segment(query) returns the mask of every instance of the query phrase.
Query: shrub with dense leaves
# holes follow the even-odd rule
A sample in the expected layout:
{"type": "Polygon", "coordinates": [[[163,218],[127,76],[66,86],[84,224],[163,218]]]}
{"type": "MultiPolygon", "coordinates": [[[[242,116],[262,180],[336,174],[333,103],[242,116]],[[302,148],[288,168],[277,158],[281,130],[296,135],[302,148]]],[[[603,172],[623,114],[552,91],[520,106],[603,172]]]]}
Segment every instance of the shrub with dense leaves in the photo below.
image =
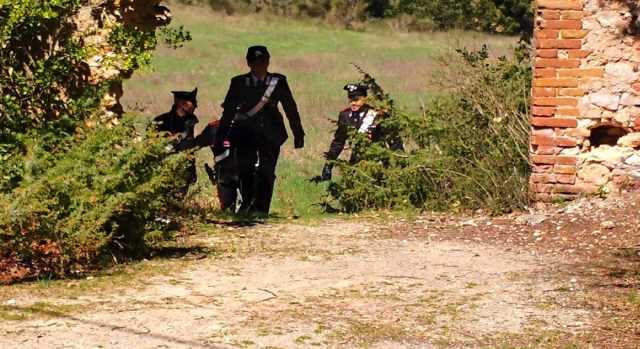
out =
{"type": "Polygon", "coordinates": [[[288,16],[302,16],[322,19],[349,26],[356,22],[371,19],[410,17],[406,28],[416,30],[446,30],[451,28],[510,34],[522,34],[529,38],[533,29],[533,4],[531,0],[373,0],[215,0],[179,0],[186,4],[207,3],[214,9],[232,13],[239,11],[268,12],[288,16]]]}
{"type": "MultiPolygon", "coordinates": [[[[131,120],[110,130],[100,125],[99,105],[106,91],[119,82],[117,74],[109,80],[88,82],[89,68],[86,60],[100,50],[99,43],[86,39],[78,30],[75,20],[81,10],[93,4],[83,0],[18,0],[0,2],[0,282],[48,273],[62,275],[98,262],[107,256],[144,254],[145,242],[159,227],[154,218],[185,189],[180,179],[184,168],[184,155],[167,156],[164,150],[166,141],[155,136],[137,134],[131,120]]],[[[152,52],[159,39],[176,48],[191,37],[182,28],[155,30],[153,26],[141,28],[135,24],[116,21],[108,25],[108,42],[114,49],[104,62],[127,74],[150,62],[152,52]]],[[[97,16],[108,8],[93,5],[92,14],[97,16]]]]}
{"type": "Polygon", "coordinates": [[[363,160],[353,166],[340,160],[337,164],[342,173],[329,187],[331,198],[337,201],[343,210],[351,212],[372,208],[414,207],[432,209],[448,209],[461,208],[470,209],[485,208],[497,213],[523,207],[528,203],[527,180],[529,172],[528,153],[529,135],[528,92],[530,88],[531,73],[528,61],[522,54],[510,59],[490,60],[486,48],[478,52],[460,51],[456,57],[448,57],[445,70],[447,85],[445,95],[434,97],[420,114],[407,112],[396,107],[390,97],[384,93],[370,76],[365,74],[364,82],[376,91],[370,103],[391,115],[383,121],[383,127],[402,133],[406,144],[406,152],[391,151],[381,143],[373,143],[358,133],[351,134],[352,145],[362,150],[363,160]]]}
{"type": "MultiPolygon", "coordinates": [[[[38,176],[40,170],[49,166],[47,154],[63,153],[73,141],[73,135],[78,127],[82,127],[87,119],[94,117],[105,92],[121,77],[116,75],[109,80],[88,83],[89,66],[85,61],[101,49],[89,40],[84,40],[82,33],[77,33],[77,23],[73,22],[82,7],[90,5],[88,1],[78,0],[16,0],[12,1],[0,1],[0,192],[9,190],[19,184],[23,177],[38,176]],[[33,159],[46,160],[36,163],[33,159]]],[[[106,62],[119,69],[129,73],[150,62],[151,53],[156,46],[159,37],[172,46],[177,47],[183,41],[189,40],[190,36],[182,28],[157,30],[118,23],[110,23],[108,40],[115,50],[106,62]]]]}
{"type": "Polygon", "coordinates": [[[186,154],[168,155],[166,150],[167,140],[153,133],[139,134],[130,119],[112,129],[101,127],[86,135],[37,178],[26,179],[14,190],[0,196],[0,259],[11,259],[29,267],[33,274],[46,273],[61,275],[80,270],[86,266],[98,263],[106,257],[140,255],[145,252],[145,239],[162,227],[156,218],[163,215],[180,201],[187,185],[184,180],[187,167],[186,154]]]}

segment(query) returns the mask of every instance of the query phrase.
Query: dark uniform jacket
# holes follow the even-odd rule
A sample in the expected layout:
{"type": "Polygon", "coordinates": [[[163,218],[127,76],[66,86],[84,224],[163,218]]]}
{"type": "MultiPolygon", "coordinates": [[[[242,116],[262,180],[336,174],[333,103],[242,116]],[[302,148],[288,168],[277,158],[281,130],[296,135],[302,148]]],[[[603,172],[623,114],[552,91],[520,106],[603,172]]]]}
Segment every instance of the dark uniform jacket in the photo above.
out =
{"type": "Polygon", "coordinates": [[[161,132],[167,132],[173,135],[179,135],[174,146],[174,150],[179,151],[190,149],[196,146],[196,142],[194,132],[195,125],[199,122],[198,118],[192,114],[180,117],[176,114],[175,107],[173,107],[171,111],[167,113],[159,115],[153,120],[156,125],[157,130],[161,132]]]}
{"type": "Polygon", "coordinates": [[[230,139],[232,143],[247,145],[253,142],[266,142],[278,146],[282,145],[288,138],[282,115],[278,109],[278,103],[281,103],[295,138],[304,136],[303,130],[297,106],[290,89],[285,76],[280,74],[269,73],[263,82],[258,81],[252,73],[248,73],[232,78],[229,90],[223,104],[224,111],[220,123],[216,145],[216,149],[222,149],[222,142],[226,139],[230,139]],[[230,133],[231,124],[237,112],[245,113],[257,105],[264,95],[270,80],[277,76],[279,80],[270,98],[270,102],[256,115],[246,120],[234,123],[233,128],[230,133]]]}
{"type": "MultiPolygon", "coordinates": [[[[355,112],[348,108],[340,112],[338,119],[338,127],[335,132],[333,140],[328,151],[325,155],[327,160],[336,160],[343,150],[348,139],[350,131],[356,129],[363,133],[368,133],[373,142],[386,141],[388,146],[394,150],[399,150],[403,149],[403,145],[401,139],[397,136],[392,137],[381,127],[378,124],[383,115],[377,113],[376,118],[372,123],[366,118],[371,116],[370,111],[374,112],[369,105],[364,105],[359,111],[355,112]],[[363,127],[364,122],[370,123],[363,127]]],[[[354,151],[349,162],[354,163],[358,161],[357,155],[357,151],[354,151]]]]}

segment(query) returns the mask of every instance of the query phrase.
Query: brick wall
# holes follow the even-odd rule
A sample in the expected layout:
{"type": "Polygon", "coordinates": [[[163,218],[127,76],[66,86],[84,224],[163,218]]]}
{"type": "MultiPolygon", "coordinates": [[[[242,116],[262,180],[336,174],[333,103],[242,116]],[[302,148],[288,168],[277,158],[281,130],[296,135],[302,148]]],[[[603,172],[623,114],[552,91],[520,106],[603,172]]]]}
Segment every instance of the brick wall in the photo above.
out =
{"type": "Polygon", "coordinates": [[[530,181],[531,191],[537,201],[549,201],[555,198],[569,198],[582,193],[622,190],[640,180],[640,107],[639,86],[640,46],[631,30],[635,16],[626,1],[584,0],[536,0],[537,8],[534,35],[535,55],[534,78],[532,92],[532,109],[531,160],[533,171],[530,181]],[[613,144],[594,147],[590,139],[597,128],[603,126],[619,128],[627,135],[621,139],[624,144],[613,144]]]}

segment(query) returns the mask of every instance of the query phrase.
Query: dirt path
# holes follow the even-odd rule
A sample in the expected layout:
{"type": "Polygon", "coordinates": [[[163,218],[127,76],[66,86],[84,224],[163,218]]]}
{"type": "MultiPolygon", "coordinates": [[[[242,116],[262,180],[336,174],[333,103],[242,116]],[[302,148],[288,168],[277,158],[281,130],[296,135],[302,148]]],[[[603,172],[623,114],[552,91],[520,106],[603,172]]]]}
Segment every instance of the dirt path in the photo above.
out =
{"type": "Polygon", "coordinates": [[[106,291],[78,296],[59,295],[35,299],[26,294],[0,301],[18,309],[40,309],[40,313],[23,321],[0,321],[0,348],[281,348],[352,347],[397,348],[475,347],[499,337],[534,331],[580,331],[589,326],[590,313],[579,309],[561,309],[548,301],[563,285],[543,279],[540,272],[549,261],[533,253],[510,252],[484,244],[433,240],[429,236],[397,238],[386,233],[387,226],[334,221],[316,226],[284,225],[231,229],[222,234],[200,237],[200,243],[213,249],[226,251],[224,255],[189,262],[179,273],[169,272],[154,276],[138,287],[111,287],[106,291]]]}

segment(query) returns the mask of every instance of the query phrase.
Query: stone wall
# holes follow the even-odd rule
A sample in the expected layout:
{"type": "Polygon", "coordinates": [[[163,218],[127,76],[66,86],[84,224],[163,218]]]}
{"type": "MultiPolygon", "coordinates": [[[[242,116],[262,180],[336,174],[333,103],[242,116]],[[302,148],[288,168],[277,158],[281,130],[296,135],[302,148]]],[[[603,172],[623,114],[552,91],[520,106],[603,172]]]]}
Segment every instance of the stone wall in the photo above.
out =
{"type": "Polygon", "coordinates": [[[104,81],[115,79],[101,103],[102,108],[100,116],[104,121],[117,122],[117,117],[123,112],[119,101],[122,94],[122,86],[121,79],[129,78],[133,72],[120,61],[114,58],[116,50],[108,41],[114,27],[122,24],[129,29],[144,31],[152,31],[161,26],[167,25],[172,18],[168,8],[160,4],[160,0],[89,0],[80,10],[73,20],[76,28],[75,35],[83,41],[87,47],[91,47],[92,55],[87,59],[88,73],[86,79],[87,83],[94,85],[104,81]]]}
{"type": "Polygon", "coordinates": [[[536,200],[545,201],[572,197],[582,193],[608,192],[624,190],[640,184],[640,41],[637,33],[640,2],[629,0],[536,0],[537,9],[534,36],[536,51],[532,100],[532,118],[531,159],[533,170],[530,182],[531,190],[536,200]]]}

